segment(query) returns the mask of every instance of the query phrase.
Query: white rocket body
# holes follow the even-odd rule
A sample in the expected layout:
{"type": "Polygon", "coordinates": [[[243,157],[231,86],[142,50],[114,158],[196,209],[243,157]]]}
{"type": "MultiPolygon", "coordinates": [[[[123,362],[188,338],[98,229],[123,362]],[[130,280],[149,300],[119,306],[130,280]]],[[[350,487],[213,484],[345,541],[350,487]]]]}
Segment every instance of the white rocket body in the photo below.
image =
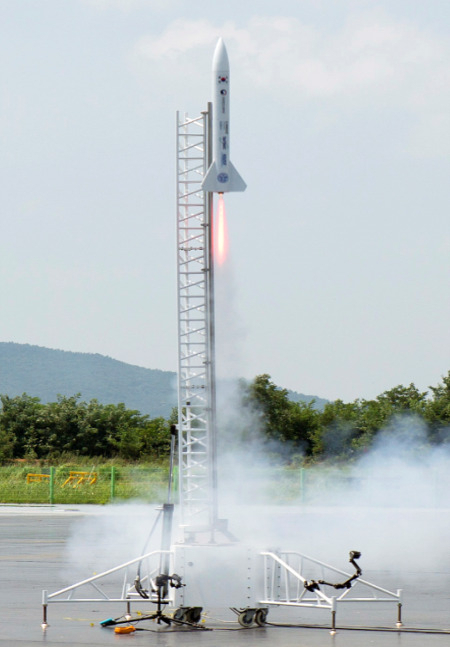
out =
{"type": "Polygon", "coordinates": [[[213,59],[213,87],[212,132],[213,142],[212,149],[213,161],[206,174],[202,183],[202,187],[204,191],[221,193],[246,190],[246,184],[234,167],[230,160],[230,125],[229,117],[230,95],[230,77],[228,55],[223,41],[220,37],[216,47],[213,59]]]}

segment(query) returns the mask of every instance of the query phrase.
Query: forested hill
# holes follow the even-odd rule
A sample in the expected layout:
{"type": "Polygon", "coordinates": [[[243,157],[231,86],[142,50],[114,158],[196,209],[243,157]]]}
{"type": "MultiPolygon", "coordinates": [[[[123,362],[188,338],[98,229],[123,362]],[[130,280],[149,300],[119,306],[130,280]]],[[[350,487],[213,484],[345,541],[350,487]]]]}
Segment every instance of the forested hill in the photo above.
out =
{"type": "Polygon", "coordinates": [[[137,410],[154,418],[160,416],[168,417],[177,402],[176,387],[176,374],[172,372],[144,368],[132,365],[98,354],[81,353],[50,349],[34,345],[0,342],[0,394],[14,396],[26,393],[30,396],[40,398],[43,403],[56,401],[57,395],[72,396],[81,392],[81,400],[88,401],[94,398],[104,404],[117,404],[121,401],[128,408],[137,410]]]}
{"type": "MultiPolygon", "coordinates": [[[[94,398],[103,404],[113,404],[124,403],[128,409],[135,409],[154,418],[160,416],[167,418],[177,403],[176,384],[176,373],[134,366],[99,354],[81,353],[50,349],[33,345],[8,342],[0,342],[0,394],[12,397],[26,393],[32,397],[39,397],[42,403],[54,402],[59,394],[69,397],[80,393],[82,401],[88,402],[94,398]]],[[[327,400],[288,391],[289,400],[308,402],[314,399],[316,407],[321,409],[327,400]]]]}
{"type": "Polygon", "coordinates": [[[314,402],[314,408],[321,411],[324,407],[328,400],[317,396],[301,394],[294,391],[287,389],[287,395],[288,399],[293,402],[302,402],[307,403],[314,402]]]}

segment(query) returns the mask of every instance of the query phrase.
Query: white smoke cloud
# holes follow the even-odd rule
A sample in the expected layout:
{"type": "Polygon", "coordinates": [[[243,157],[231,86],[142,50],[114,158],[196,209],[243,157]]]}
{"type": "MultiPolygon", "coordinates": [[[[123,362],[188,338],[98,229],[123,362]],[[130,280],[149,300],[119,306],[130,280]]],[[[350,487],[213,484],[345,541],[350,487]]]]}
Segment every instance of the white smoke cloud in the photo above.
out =
{"type": "Polygon", "coordinates": [[[432,445],[428,444],[426,423],[419,416],[407,415],[394,417],[376,436],[372,446],[355,461],[344,464],[330,460],[326,463],[311,465],[300,472],[298,468],[287,469],[277,465],[276,454],[281,451],[293,453],[288,444],[264,443],[264,418],[261,412],[241,406],[239,390],[230,383],[219,383],[219,499],[222,516],[228,518],[231,531],[242,541],[262,550],[274,546],[287,550],[295,550],[345,568],[342,562],[351,549],[363,552],[363,568],[374,571],[385,570],[419,573],[432,570],[450,569],[450,516],[449,499],[450,447],[444,444],[432,445]]]}
{"type": "MultiPolygon", "coordinates": [[[[253,425],[254,438],[247,444],[239,441],[238,434],[229,430],[227,452],[221,447],[221,468],[219,517],[228,519],[228,528],[239,540],[235,550],[250,550],[255,557],[254,581],[261,577],[256,556],[259,551],[276,549],[300,552],[349,572],[348,555],[352,549],[363,553],[359,561],[365,579],[394,590],[415,582],[420,586],[424,575],[449,572],[450,512],[448,497],[450,454],[448,447],[430,447],[426,442],[426,429],[421,420],[409,417],[398,418],[379,434],[373,448],[350,468],[332,469],[321,467],[308,471],[306,494],[301,496],[298,473],[284,502],[273,503],[282,487],[281,471],[276,472],[270,458],[257,451],[258,433],[261,429],[261,417],[240,409],[237,395],[230,392],[223,397],[233,408],[228,410],[230,422],[234,422],[236,432],[242,424],[253,425]]],[[[64,576],[70,583],[137,557],[144,550],[159,549],[161,528],[157,525],[149,542],[149,534],[157,515],[154,506],[131,504],[106,507],[102,513],[89,514],[74,524],[72,536],[67,544],[64,576]]],[[[221,606],[221,594],[228,594],[228,586],[246,593],[248,562],[236,561],[233,548],[216,547],[204,546],[199,560],[193,560],[198,568],[183,573],[188,598],[198,604],[198,596],[203,595],[202,604],[221,606]],[[211,592],[218,583],[218,589],[211,598],[211,592]]],[[[175,519],[174,542],[180,538],[180,530],[175,519]]],[[[322,575],[313,569],[310,576],[316,578],[322,575]]],[[[175,566],[182,569],[186,559],[175,566]]]]}

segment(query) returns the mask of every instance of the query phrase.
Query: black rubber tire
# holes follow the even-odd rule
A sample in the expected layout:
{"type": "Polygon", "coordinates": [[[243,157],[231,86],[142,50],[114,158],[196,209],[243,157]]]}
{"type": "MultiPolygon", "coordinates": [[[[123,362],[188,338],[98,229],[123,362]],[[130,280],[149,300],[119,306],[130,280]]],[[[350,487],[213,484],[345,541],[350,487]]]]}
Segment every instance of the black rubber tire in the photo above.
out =
{"type": "Polygon", "coordinates": [[[176,609],[173,615],[174,620],[185,621],[186,611],[186,609],[184,608],[180,608],[176,609]]]}
{"type": "Polygon", "coordinates": [[[238,620],[239,624],[243,627],[248,627],[252,626],[254,619],[255,614],[254,610],[248,610],[241,612],[238,616],[238,620]]]}
{"type": "Polygon", "coordinates": [[[191,607],[186,611],[184,620],[189,623],[196,624],[201,620],[201,616],[202,608],[200,607],[191,607]]]}

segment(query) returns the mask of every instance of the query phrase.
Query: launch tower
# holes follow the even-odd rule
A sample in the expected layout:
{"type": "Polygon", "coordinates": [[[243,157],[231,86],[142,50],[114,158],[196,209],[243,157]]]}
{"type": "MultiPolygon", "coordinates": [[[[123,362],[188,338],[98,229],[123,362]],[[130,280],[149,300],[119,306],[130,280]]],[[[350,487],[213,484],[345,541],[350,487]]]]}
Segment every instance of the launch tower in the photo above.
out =
{"type": "Polygon", "coordinates": [[[177,260],[178,328],[178,391],[179,487],[181,522],[187,536],[224,529],[224,522],[218,519],[217,498],[217,456],[215,350],[214,300],[213,217],[213,194],[202,190],[202,181],[211,162],[211,122],[212,106],[208,103],[208,109],[195,119],[177,114],[177,260]]]}

